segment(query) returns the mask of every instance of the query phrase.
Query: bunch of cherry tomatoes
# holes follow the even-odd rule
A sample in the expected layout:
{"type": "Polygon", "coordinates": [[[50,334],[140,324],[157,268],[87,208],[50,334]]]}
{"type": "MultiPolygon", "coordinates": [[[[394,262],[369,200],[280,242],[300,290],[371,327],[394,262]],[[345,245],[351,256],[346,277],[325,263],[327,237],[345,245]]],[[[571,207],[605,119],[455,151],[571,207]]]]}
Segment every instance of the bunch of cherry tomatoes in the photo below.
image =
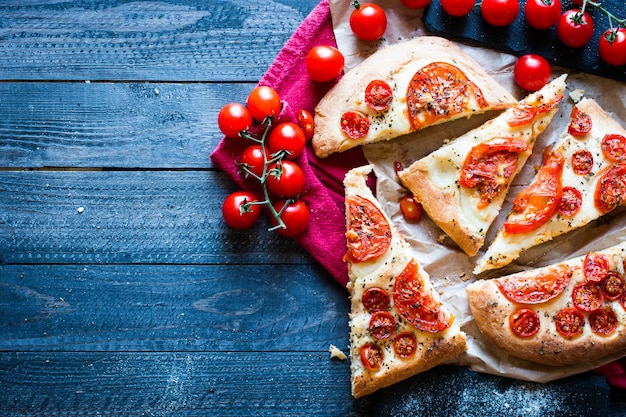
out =
{"type": "MultiPolygon", "coordinates": [[[[560,0],[527,0],[524,6],[525,19],[529,26],[538,30],[547,30],[555,25],[558,37],[564,45],[573,48],[580,48],[590,41],[594,32],[594,23],[592,17],[586,10],[590,7],[596,8],[608,16],[610,27],[604,31],[598,42],[598,52],[601,59],[610,65],[617,66],[626,65],[626,19],[619,19],[608,11],[598,2],[590,0],[572,0],[577,8],[563,11],[560,0]]],[[[386,30],[387,22],[385,11],[379,6],[373,3],[361,3],[355,0],[350,2],[355,8],[350,17],[350,26],[356,37],[365,41],[375,41],[381,38],[386,30]]],[[[518,16],[521,8],[519,0],[479,0],[481,15],[486,22],[494,26],[502,27],[512,24],[518,16]]],[[[440,0],[441,7],[449,15],[459,17],[468,15],[477,4],[477,0],[440,0]]],[[[412,9],[425,8],[432,0],[401,0],[403,5],[412,9]]]]}
{"type": "Polygon", "coordinates": [[[263,199],[258,199],[253,193],[246,191],[237,191],[227,196],[222,205],[222,214],[225,221],[230,227],[237,229],[246,229],[256,225],[263,208],[270,214],[271,229],[284,236],[292,237],[301,234],[307,227],[310,215],[309,207],[299,198],[305,184],[305,177],[301,168],[295,161],[302,153],[308,140],[313,136],[313,117],[305,110],[300,110],[297,115],[298,123],[282,122],[274,125],[281,110],[281,101],[277,92],[269,86],[258,86],[251,91],[247,99],[246,105],[239,103],[228,103],[218,113],[218,125],[223,134],[229,138],[249,141],[250,145],[243,150],[237,163],[241,174],[245,179],[259,185],[263,199]]]}

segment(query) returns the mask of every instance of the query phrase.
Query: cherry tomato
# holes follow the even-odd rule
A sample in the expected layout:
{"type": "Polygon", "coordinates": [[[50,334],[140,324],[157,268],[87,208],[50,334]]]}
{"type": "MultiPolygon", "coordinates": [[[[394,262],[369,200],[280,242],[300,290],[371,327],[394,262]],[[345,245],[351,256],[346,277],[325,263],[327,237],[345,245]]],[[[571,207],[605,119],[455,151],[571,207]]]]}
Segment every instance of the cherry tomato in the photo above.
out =
{"type": "Polygon", "coordinates": [[[476,0],[441,0],[440,3],[443,10],[448,14],[452,16],[459,17],[465,16],[469,14],[472,10],[476,4],[476,0]]]}
{"type": "Polygon", "coordinates": [[[388,293],[383,289],[379,287],[369,287],[363,294],[361,298],[363,305],[368,311],[372,312],[381,310],[385,310],[389,307],[390,303],[390,297],[388,293]]]}
{"type": "Polygon", "coordinates": [[[560,17],[557,23],[557,37],[567,46],[574,48],[578,48],[584,46],[591,38],[593,36],[594,26],[593,20],[590,15],[586,12],[583,13],[580,9],[570,9],[563,13],[560,17]]]}
{"type": "Polygon", "coordinates": [[[537,91],[543,87],[549,82],[551,75],[551,68],[549,62],[541,56],[536,54],[527,54],[520,57],[517,61],[514,67],[514,80],[522,89],[529,91],[537,91]]]}
{"type": "Polygon", "coordinates": [[[268,147],[272,155],[283,150],[287,152],[284,157],[287,159],[294,159],[301,155],[306,144],[305,136],[303,131],[297,124],[290,122],[285,122],[279,124],[271,131],[267,141],[268,147]]]}
{"type": "Polygon", "coordinates": [[[481,15],[486,22],[494,26],[501,27],[510,25],[518,16],[520,9],[519,0],[482,0],[481,9],[481,15]]]}
{"type": "Polygon", "coordinates": [[[609,65],[617,66],[626,65],[626,29],[621,27],[620,28],[608,29],[601,35],[598,46],[601,59],[609,65]]]}
{"type": "Polygon", "coordinates": [[[533,29],[544,30],[549,28],[556,24],[562,12],[562,8],[560,0],[527,0],[524,8],[525,18],[527,22],[533,29]]]}
{"type": "Polygon", "coordinates": [[[252,117],[248,109],[240,103],[228,103],[220,111],[218,115],[218,126],[221,132],[226,136],[231,138],[235,138],[239,137],[239,132],[249,129],[252,124],[252,117]]]}
{"type": "Polygon", "coordinates": [[[401,0],[401,3],[406,7],[412,9],[419,9],[423,8],[427,6],[431,3],[431,0],[401,0]]]}
{"type": "Polygon", "coordinates": [[[512,331],[516,336],[523,338],[530,338],[538,332],[540,325],[540,319],[537,313],[531,309],[523,308],[513,313],[509,319],[509,324],[512,331]]]}
{"type": "Polygon", "coordinates": [[[412,222],[418,222],[421,220],[423,212],[423,205],[416,201],[412,195],[405,195],[400,201],[400,210],[405,220],[412,222]]]}
{"type": "Polygon", "coordinates": [[[366,136],[369,131],[370,125],[369,119],[366,115],[359,111],[347,111],[341,116],[340,123],[341,128],[344,133],[351,139],[360,139],[366,136]]]}
{"type": "Polygon", "coordinates": [[[263,153],[263,149],[261,145],[255,144],[248,147],[242,152],[239,163],[241,171],[246,178],[251,173],[257,177],[262,178],[265,161],[263,153]]]}
{"type": "Polygon", "coordinates": [[[617,328],[618,323],[618,319],[614,311],[609,307],[608,307],[592,312],[589,316],[589,323],[592,331],[600,335],[605,336],[611,335],[617,328]]]}
{"type": "Polygon", "coordinates": [[[594,206],[604,214],[605,214],[625,204],[626,202],[626,164],[615,164],[604,173],[598,182],[594,194],[594,206]]]}
{"type": "Polygon", "coordinates": [[[387,19],[385,11],[378,5],[371,3],[365,3],[361,4],[357,1],[353,1],[352,3],[356,9],[351,13],[349,21],[351,28],[356,37],[364,41],[376,41],[382,37],[387,27],[387,19]]]}
{"type": "Polygon", "coordinates": [[[346,197],[346,203],[348,207],[348,223],[346,235],[347,241],[347,256],[354,262],[364,262],[378,257],[385,253],[390,246],[391,242],[391,227],[383,214],[379,208],[369,200],[357,195],[346,197]]]}
{"type": "Polygon", "coordinates": [[[607,276],[609,272],[610,268],[610,262],[607,256],[596,252],[589,252],[585,257],[583,264],[583,272],[587,281],[598,283],[603,281],[607,276]]]}
{"type": "Polygon", "coordinates": [[[282,160],[269,166],[268,174],[266,181],[267,188],[276,196],[283,198],[294,198],[298,196],[304,187],[305,179],[304,174],[300,166],[293,162],[288,160],[282,160]]]}
{"type": "Polygon", "coordinates": [[[559,311],[555,316],[555,323],[557,331],[564,337],[569,338],[573,338],[582,334],[584,329],[585,321],[584,315],[573,307],[568,307],[559,311]]]}
{"type": "Polygon", "coordinates": [[[597,310],[602,307],[604,300],[601,290],[593,283],[582,283],[575,286],[572,291],[572,301],[574,306],[581,311],[590,312],[597,310]]]}
{"type": "Polygon", "coordinates": [[[261,208],[259,204],[249,204],[256,201],[254,195],[248,192],[242,191],[238,191],[227,196],[222,205],[222,215],[226,223],[231,227],[237,229],[247,229],[251,227],[256,223],[260,216],[261,208]]]}
{"type": "MultiPolygon", "coordinates": [[[[310,212],[308,207],[301,199],[294,202],[289,202],[289,200],[280,200],[273,204],[273,206],[277,213],[281,212],[280,217],[285,226],[286,227],[276,229],[277,233],[283,236],[290,237],[294,237],[304,232],[307,227],[309,222],[310,212]]],[[[271,223],[275,226],[279,225],[278,224],[277,220],[271,215],[271,223]]]]}
{"type": "Polygon", "coordinates": [[[558,208],[558,212],[562,215],[567,217],[571,217],[575,215],[580,209],[582,205],[582,193],[575,188],[568,186],[563,187],[563,194],[560,202],[558,208]]]}
{"type": "Polygon", "coordinates": [[[297,112],[296,117],[298,123],[304,134],[306,142],[309,142],[312,138],[314,134],[314,121],[313,117],[309,111],[301,109],[297,112]]]}
{"type": "Polygon", "coordinates": [[[334,47],[325,45],[319,45],[312,48],[307,54],[305,61],[308,75],[313,81],[320,82],[327,82],[336,79],[343,69],[345,61],[344,57],[338,49],[334,47]]]}
{"type": "Polygon", "coordinates": [[[395,327],[396,323],[394,318],[392,314],[387,311],[376,311],[371,316],[368,329],[371,335],[377,339],[381,340],[388,339],[395,335],[395,327]]]}
{"type": "Polygon", "coordinates": [[[281,109],[281,102],[278,94],[272,87],[266,86],[256,86],[250,93],[247,99],[247,106],[253,118],[258,121],[263,121],[267,116],[277,117],[281,109]]]}
{"type": "Polygon", "coordinates": [[[572,166],[572,170],[578,175],[586,175],[590,173],[593,169],[594,161],[593,156],[591,152],[587,150],[582,149],[573,153],[571,162],[572,166]]]}
{"type": "Polygon", "coordinates": [[[381,348],[374,344],[368,343],[361,348],[360,353],[360,358],[362,363],[365,368],[372,371],[377,370],[381,367],[384,359],[384,354],[381,348]]]}
{"type": "Polygon", "coordinates": [[[615,271],[610,271],[602,283],[601,287],[603,294],[606,299],[611,301],[619,299],[622,295],[624,293],[625,285],[624,277],[619,273],[615,271]]]}
{"type": "Polygon", "coordinates": [[[620,163],[626,161],[626,137],[619,134],[606,134],[601,141],[601,146],[602,152],[605,157],[612,162],[616,162],[620,163]]]}
{"type": "Polygon", "coordinates": [[[591,130],[592,124],[592,120],[590,115],[582,111],[575,105],[572,109],[570,116],[570,122],[568,126],[568,133],[573,136],[578,137],[584,136],[586,134],[591,130]]]}
{"type": "Polygon", "coordinates": [[[539,304],[550,300],[556,297],[563,292],[569,283],[573,272],[567,267],[562,265],[561,266],[549,269],[536,278],[531,277],[524,275],[512,275],[506,278],[496,281],[496,284],[504,296],[511,301],[522,304],[539,304]]]}
{"type": "Polygon", "coordinates": [[[393,98],[393,91],[387,82],[377,79],[371,81],[366,88],[365,93],[365,100],[368,106],[377,111],[384,111],[391,105],[393,98]]]}
{"type": "Polygon", "coordinates": [[[415,353],[417,349],[417,343],[416,336],[412,333],[405,332],[400,334],[394,339],[394,343],[393,345],[395,354],[399,357],[405,359],[412,357],[415,353]]]}

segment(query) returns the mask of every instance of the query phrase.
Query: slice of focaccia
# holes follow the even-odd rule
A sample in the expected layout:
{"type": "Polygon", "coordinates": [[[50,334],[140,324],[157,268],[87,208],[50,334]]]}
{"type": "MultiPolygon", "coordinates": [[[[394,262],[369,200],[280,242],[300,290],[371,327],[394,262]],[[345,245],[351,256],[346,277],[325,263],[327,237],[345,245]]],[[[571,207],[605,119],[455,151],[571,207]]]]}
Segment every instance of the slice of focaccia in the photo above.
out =
{"type": "Polygon", "coordinates": [[[470,131],[399,172],[399,177],[403,185],[411,191],[433,221],[470,256],[474,256],[482,246],[489,228],[499,213],[512,181],[531,155],[536,139],[549,125],[563,96],[566,75],[562,75],[537,92],[530,94],[523,100],[482,125],[470,131]]]}
{"type": "Polygon", "coordinates": [[[361,145],[390,139],[437,124],[456,119],[508,107],[517,101],[482,69],[480,65],[453,43],[442,38],[425,36],[383,48],[366,59],[346,74],[321,100],[315,110],[315,131],[312,144],[317,157],[323,157],[361,145]]]}
{"type": "Polygon", "coordinates": [[[543,163],[532,183],[513,199],[512,209],[499,232],[484,254],[478,261],[474,270],[475,275],[487,270],[503,267],[519,257],[523,251],[583,226],[626,203],[626,131],[592,99],[584,99],[573,107],[568,127],[564,131],[557,145],[545,152],[543,163]]]}
{"type": "Polygon", "coordinates": [[[344,181],[346,194],[347,248],[346,258],[350,280],[348,286],[351,299],[350,326],[350,352],[352,393],[355,398],[364,396],[455,358],[466,349],[466,338],[450,311],[442,303],[427,274],[413,256],[409,245],[391,222],[366,184],[366,179],[373,167],[365,166],[348,171],[344,181]]]}
{"type": "Polygon", "coordinates": [[[496,346],[506,351],[509,355],[546,365],[557,366],[574,365],[603,358],[626,349],[626,313],[623,296],[625,292],[624,263],[626,252],[626,242],[599,252],[590,252],[581,257],[537,269],[517,273],[496,279],[482,280],[471,283],[466,289],[472,314],[482,334],[496,346]]]}

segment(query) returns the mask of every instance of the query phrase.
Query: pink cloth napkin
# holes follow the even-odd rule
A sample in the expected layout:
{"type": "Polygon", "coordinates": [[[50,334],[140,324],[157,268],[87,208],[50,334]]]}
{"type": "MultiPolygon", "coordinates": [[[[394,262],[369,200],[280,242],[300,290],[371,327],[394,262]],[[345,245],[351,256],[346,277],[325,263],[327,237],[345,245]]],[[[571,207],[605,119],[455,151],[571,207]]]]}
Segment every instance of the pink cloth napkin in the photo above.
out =
{"type": "MultiPolygon", "coordinates": [[[[306,202],[312,212],[307,230],[301,235],[293,239],[306,250],[341,284],[345,286],[348,281],[347,268],[343,259],[346,249],[344,196],[343,179],[348,169],[368,163],[359,148],[323,159],[316,158],[309,144],[300,158],[296,160],[304,171],[306,184],[300,199],[306,202]]],[[[328,0],[322,0],[305,19],[285,45],[258,84],[272,86],[277,91],[283,102],[283,107],[278,121],[296,121],[295,114],[300,109],[304,109],[314,114],[314,107],[334,83],[316,83],[310,80],[306,71],[305,58],[307,53],[313,46],[322,44],[336,46],[332,25],[328,0]]],[[[210,155],[212,162],[223,171],[242,189],[254,192],[257,188],[244,181],[238,172],[236,164],[242,151],[252,143],[242,139],[224,138],[210,155]]]]}

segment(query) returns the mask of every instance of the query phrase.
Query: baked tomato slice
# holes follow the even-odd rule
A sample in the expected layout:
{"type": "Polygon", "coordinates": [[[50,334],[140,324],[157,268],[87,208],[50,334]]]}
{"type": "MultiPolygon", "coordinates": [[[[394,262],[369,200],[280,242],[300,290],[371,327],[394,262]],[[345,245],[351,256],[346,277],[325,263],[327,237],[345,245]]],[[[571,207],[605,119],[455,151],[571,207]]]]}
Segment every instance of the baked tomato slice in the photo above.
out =
{"type": "Polygon", "coordinates": [[[530,338],[538,332],[540,325],[540,319],[537,313],[531,309],[523,308],[513,313],[509,318],[509,324],[512,331],[515,335],[521,338],[530,338]]]}
{"type": "Polygon", "coordinates": [[[580,335],[583,333],[585,322],[585,317],[581,312],[571,307],[567,307],[556,313],[554,320],[556,329],[561,336],[571,339],[580,335]]]}
{"type": "Polygon", "coordinates": [[[609,307],[604,308],[600,309],[593,312],[589,315],[589,323],[592,331],[597,334],[603,336],[608,336],[612,334],[616,331],[618,323],[618,319],[614,311],[609,307]]]}
{"type": "Polygon", "coordinates": [[[367,370],[373,371],[377,370],[381,367],[384,360],[384,354],[382,350],[378,345],[367,343],[361,348],[360,353],[360,358],[363,365],[367,370]]]}
{"type": "Polygon", "coordinates": [[[521,126],[533,122],[538,116],[548,112],[558,104],[563,98],[563,94],[557,94],[548,101],[543,103],[521,103],[514,107],[512,117],[507,120],[508,125],[512,127],[521,126]]]}
{"type": "Polygon", "coordinates": [[[590,312],[596,311],[602,307],[604,302],[604,297],[599,287],[593,283],[582,283],[575,286],[572,291],[572,302],[575,307],[581,311],[590,312]]]}
{"type": "Polygon", "coordinates": [[[504,224],[504,231],[511,234],[524,233],[535,230],[545,223],[557,212],[562,196],[562,174],[564,163],[564,157],[559,153],[545,150],[543,163],[533,183],[519,193],[513,201],[511,213],[504,224]]]}
{"type": "Polygon", "coordinates": [[[479,209],[488,206],[494,197],[498,195],[509,182],[518,165],[518,155],[527,150],[528,144],[523,140],[519,139],[498,137],[483,142],[473,147],[467,155],[461,170],[460,185],[466,188],[477,188],[480,200],[478,205],[479,209]]]}
{"type": "Polygon", "coordinates": [[[357,195],[346,197],[348,208],[348,226],[346,234],[347,242],[347,256],[354,262],[364,262],[378,257],[385,253],[389,247],[391,243],[392,234],[390,226],[384,215],[376,205],[369,200],[357,195]]]}
{"type": "Polygon", "coordinates": [[[612,165],[609,170],[605,172],[597,183],[594,195],[594,204],[603,214],[607,213],[622,205],[626,204],[626,163],[612,165]]]}
{"type": "Polygon", "coordinates": [[[407,88],[407,96],[408,116],[413,128],[418,129],[424,126],[428,126],[443,118],[449,118],[464,112],[472,99],[476,100],[479,107],[483,108],[489,106],[481,90],[457,67],[451,64],[443,62],[434,62],[418,70],[414,75],[407,88]]]}
{"type": "Polygon", "coordinates": [[[365,100],[368,106],[377,111],[383,111],[390,107],[393,100],[393,90],[386,81],[376,79],[370,82],[366,88],[365,93],[365,100]]]}
{"type": "Polygon", "coordinates": [[[415,353],[417,349],[417,340],[416,336],[412,333],[405,332],[400,334],[395,337],[393,345],[395,354],[402,359],[406,359],[412,357],[415,353]]]}
{"type": "Polygon", "coordinates": [[[395,335],[395,329],[396,323],[394,318],[392,314],[386,311],[376,311],[371,316],[368,329],[371,335],[377,339],[382,340],[387,339],[395,335]]]}
{"type": "Polygon", "coordinates": [[[610,269],[610,260],[606,255],[595,252],[589,252],[585,257],[583,263],[583,271],[586,281],[598,283],[603,281],[608,276],[610,269]]]}
{"type": "Polygon", "coordinates": [[[390,301],[390,297],[388,293],[383,289],[379,287],[369,287],[363,294],[361,298],[363,305],[368,311],[372,312],[385,310],[389,307],[390,301]]]}
{"type": "Polygon", "coordinates": [[[568,126],[568,133],[575,137],[580,137],[586,135],[591,130],[592,126],[592,121],[591,116],[587,113],[580,110],[579,108],[575,106],[572,109],[570,116],[570,122],[568,126]]]}
{"type": "Polygon", "coordinates": [[[550,268],[538,275],[515,275],[496,281],[496,284],[505,297],[514,302],[522,304],[539,304],[553,299],[563,292],[569,283],[572,276],[573,271],[565,265],[559,265],[553,268],[550,268]]]}
{"type": "Polygon", "coordinates": [[[424,287],[424,283],[418,273],[418,265],[415,260],[411,260],[400,274],[396,278],[393,289],[393,301],[400,315],[409,323],[410,323],[420,330],[432,333],[438,333],[448,328],[452,323],[452,318],[448,313],[444,311],[441,304],[435,301],[431,294],[427,293],[424,287]]]}

